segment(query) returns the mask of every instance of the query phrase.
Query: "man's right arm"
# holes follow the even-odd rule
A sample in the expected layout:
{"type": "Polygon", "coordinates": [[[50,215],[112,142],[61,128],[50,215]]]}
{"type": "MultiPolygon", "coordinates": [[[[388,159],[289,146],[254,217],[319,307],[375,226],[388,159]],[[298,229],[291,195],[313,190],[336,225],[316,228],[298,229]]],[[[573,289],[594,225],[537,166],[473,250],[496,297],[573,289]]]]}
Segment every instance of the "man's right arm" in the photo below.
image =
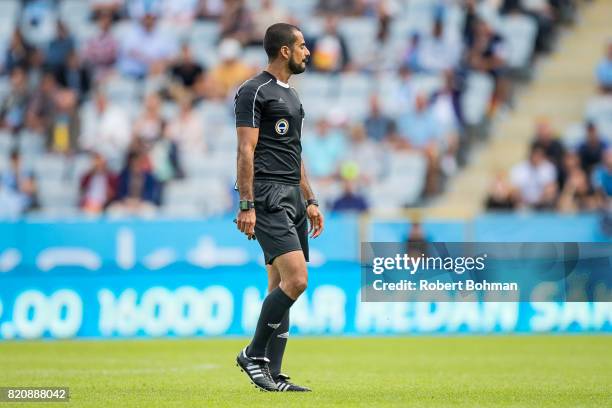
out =
{"type": "Polygon", "coordinates": [[[253,188],[254,166],[254,151],[258,140],[259,130],[258,128],[245,127],[237,127],[238,141],[237,164],[237,183],[241,200],[254,201],[253,188]]]}
{"type": "MultiPolygon", "coordinates": [[[[237,184],[240,196],[240,200],[254,201],[253,185],[254,169],[254,151],[258,140],[259,132],[259,128],[245,127],[237,127],[238,141],[237,164],[237,184]]],[[[250,239],[254,237],[254,231],[256,219],[254,208],[247,210],[239,210],[237,218],[237,227],[241,232],[246,234],[250,239]]]]}
{"type": "MultiPolygon", "coordinates": [[[[262,108],[261,95],[258,96],[259,87],[244,85],[239,89],[235,98],[235,105],[236,125],[238,140],[237,163],[237,184],[241,200],[254,201],[253,183],[254,175],[254,154],[259,135],[259,125],[262,108]]],[[[254,238],[255,216],[255,212],[253,208],[245,211],[239,211],[237,218],[237,226],[239,230],[247,235],[249,239],[254,238]]]]}

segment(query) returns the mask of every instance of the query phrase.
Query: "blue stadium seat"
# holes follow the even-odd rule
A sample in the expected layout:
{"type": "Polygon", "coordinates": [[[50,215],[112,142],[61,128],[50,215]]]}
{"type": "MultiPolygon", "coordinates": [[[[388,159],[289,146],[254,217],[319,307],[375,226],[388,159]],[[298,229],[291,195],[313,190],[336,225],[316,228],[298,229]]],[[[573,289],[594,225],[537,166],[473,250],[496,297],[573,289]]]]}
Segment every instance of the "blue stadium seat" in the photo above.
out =
{"type": "Polygon", "coordinates": [[[70,31],[74,34],[77,39],[81,39],[86,37],[85,32],[92,34],[95,27],[89,20],[90,14],[91,14],[89,2],[80,0],[64,0],[59,3],[59,18],[68,25],[70,31]]]}
{"type": "Polygon", "coordinates": [[[130,104],[139,105],[139,103],[136,103],[141,93],[141,85],[138,81],[117,74],[108,78],[104,85],[104,90],[111,101],[120,103],[125,102],[130,104]]]}
{"type": "Polygon", "coordinates": [[[250,66],[255,67],[258,71],[262,70],[266,67],[267,63],[267,56],[260,46],[248,46],[243,51],[242,60],[250,66]]]}
{"type": "Polygon", "coordinates": [[[568,146],[575,147],[579,145],[584,139],[586,135],[586,130],[583,122],[577,122],[573,123],[566,127],[563,133],[563,139],[564,143],[568,146]]]}
{"type": "Polygon", "coordinates": [[[385,161],[387,165],[387,175],[381,183],[373,186],[368,192],[369,202],[374,209],[383,210],[390,210],[414,204],[418,201],[423,191],[427,167],[426,159],[422,154],[413,152],[396,152],[388,154],[385,161]]]}
{"type": "Polygon", "coordinates": [[[38,155],[42,154],[45,150],[45,136],[40,134],[34,133],[23,129],[20,133],[17,139],[20,152],[25,155],[38,155]]]}
{"type": "Polygon", "coordinates": [[[133,22],[129,20],[123,20],[113,24],[112,29],[112,33],[115,38],[118,39],[124,38],[129,31],[130,31],[133,24],[133,22]]]}
{"type": "Polygon", "coordinates": [[[20,1],[18,0],[2,0],[0,3],[0,15],[3,19],[15,21],[21,8],[20,1]]]}
{"type": "Polygon", "coordinates": [[[342,95],[337,101],[337,102],[333,108],[328,107],[329,114],[332,114],[336,113],[345,115],[347,119],[353,122],[363,121],[367,116],[369,108],[369,92],[365,91],[363,93],[354,95],[342,95]]]}
{"type": "Polygon", "coordinates": [[[303,107],[307,118],[305,126],[309,126],[318,119],[328,115],[330,108],[338,104],[338,99],[323,95],[300,95],[303,107]]]}
{"type": "Polygon", "coordinates": [[[190,178],[199,179],[209,177],[213,177],[222,179],[226,179],[236,172],[235,167],[235,152],[223,154],[219,153],[215,154],[186,154],[183,158],[183,163],[185,171],[190,178]]]}
{"type": "Polygon", "coordinates": [[[216,44],[219,38],[219,23],[212,21],[197,21],[191,25],[190,29],[190,33],[189,42],[194,46],[206,46],[204,45],[212,46],[216,44]]]}
{"type": "Polygon", "coordinates": [[[587,103],[585,111],[585,117],[590,120],[599,121],[612,121],[612,96],[601,95],[596,97],[591,98],[587,103]]]}
{"type": "Polygon", "coordinates": [[[193,203],[187,202],[182,203],[174,203],[162,206],[161,210],[161,214],[168,217],[175,218],[184,218],[201,217],[203,213],[203,209],[197,205],[193,203]]]}
{"type": "Polygon", "coordinates": [[[340,97],[363,97],[368,95],[372,92],[374,84],[371,78],[365,74],[355,73],[347,73],[340,76],[340,83],[339,87],[340,97]]]}
{"type": "Polygon", "coordinates": [[[13,136],[9,133],[4,131],[0,131],[0,152],[4,153],[7,152],[11,151],[13,147],[13,141],[14,143],[13,136]]]}
{"type": "Polygon", "coordinates": [[[5,151],[0,151],[0,176],[9,166],[9,158],[5,151]]]}
{"type": "Polygon", "coordinates": [[[470,125],[478,125],[482,123],[485,117],[489,104],[490,99],[494,89],[494,82],[488,75],[477,72],[470,72],[466,80],[466,91],[462,94],[462,98],[461,102],[463,107],[466,123],[470,125]]]}
{"type": "Polygon", "coordinates": [[[205,125],[205,129],[215,129],[220,126],[226,126],[233,122],[233,105],[223,102],[204,101],[198,105],[197,109],[201,114],[205,125]]]}
{"type": "Polygon", "coordinates": [[[225,183],[217,178],[213,177],[201,178],[203,179],[194,180],[174,181],[167,184],[164,190],[163,204],[164,212],[174,213],[179,212],[190,213],[199,212],[199,215],[211,215],[222,214],[229,207],[229,203],[231,199],[229,195],[229,184],[225,183]]]}
{"type": "Polygon", "coordinates": [[[78,45],[84,47],[87,41],[93,37],[98,33],[98,28],[90,22],[86,20],[75,19],[73,20],[68,20],[67,24],[70,31],[73,35],[76,40],[78,45]]]}
{"type": "Polygon", "coordinates": [[[318,0],[302,0],[298,1],[292,0],[276,0],[276,4],[280,7],[287,9],[291,15],[302,16],[308,16],[313,14],[317,5],[318,0]]]}
{"type": "Polygon", "coordinates": [[[442,75],[428,74],[416,74],[413,78],[414,83],[416,91],[427,95],[431,95],[442,88],[444,84],[444,79],[442,75]]]}
{"type": "Polygon", "coordinates": [[[218,152],[235,154],[237,146],[237,136],[235,126],[226,123],[225,125],[212,128],[205,128],[205,139],[208,147],[211,152],[218,152]]]}
{"type": "Polygon", "coordinates": [[[294,85],[300,96],[300,97],[305,98],[312,96],[319,96],[323,95],[327,97],[330,94],[337,94],[337,78],[334,77],[328,74],[324,74],[315,72],[309,72],[308,75],[298,76],[294,82],[294,85]]]}
{"type": "Polygon", "coordinates": [[[537,31],[537,25],[533,18],[523,15],[509,15],[500,19],[499,31],[504,40],[507,51],[506,61],[509,68],[520,70],[525,70],[529,68],[534,50],[537,31]]]}
{"type": "Polygon", "coordinates": [[[50,180],[47,178],[37,178],[38,196],[40,203],[43,208],[75,208],[78,203],[78,185],[75,183],[70,183],[60,180],[50,180]]]}
{"type": "Polygon", "coordinates": [[[600,133],[602,138],[606,140],[609,146],[612,142],[612,120],[607,120],[605,121],[601,121],[597,123],[598,129],[600,133]]]}
{"type": "Polygon", "coordinates": [[[354,63],[360,64],[367,62],[368,57],[372,54],[377,44],[372,40],[376,38],[377,26],[377,21],[371,17],[353,17],[340,20],[338,29],[343,34],[348,46],[351,59],[354,63]]]}
{"type": "Polygon", "coordinates": [[[0,44],[3,50],[5,49],[9,42],[16,25],[15,22],[15,18],[10,14],[0,14],[0,44]]]}
{"type": "Polygon", "coordinates": [[[81,178],[88,172],[91,167],[92,163],[91,156],[87,154],[79,154],[72,157],[68,165],[67,176],[70,177],[72,181],[76,183],[80,183],[81,178]]]}
{"type": "Polygon", "coordinates": [[[64,155],[52,154],[45,154],[40,156],[39,156],[34,164],[34,172],[38,180],[51,181],[59,182],[68,178],[68,160],[64,155]]]}
{"type": "Polygon", "coordinates": [[[77,206],[72,204],[68,205],[53,205],[43,206],[39,209],[28,213],[28,219],[35,221],[42,221],[49,220],[55,222],[59,220],[64,220],[72,218],[79,218],[82,214],[77,206]]]}

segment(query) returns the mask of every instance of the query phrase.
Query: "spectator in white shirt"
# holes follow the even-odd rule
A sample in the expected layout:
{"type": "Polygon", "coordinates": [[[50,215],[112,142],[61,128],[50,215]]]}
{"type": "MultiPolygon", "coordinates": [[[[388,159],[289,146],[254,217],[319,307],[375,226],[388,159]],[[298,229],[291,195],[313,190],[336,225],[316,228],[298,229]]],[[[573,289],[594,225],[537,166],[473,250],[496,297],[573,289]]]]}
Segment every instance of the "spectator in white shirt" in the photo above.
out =
{"type": "Polygon", "coordinates": [[[206,151],[206,147],[203,122],[201,116],[194,112],[192,98],[187,94],[183,94],[178,101],[180,110],[178,114],[173,117],[169,122],[165,130],[166,136],[172,141],[177,143],[181,151],[185,153],[202,153],[206,151]]]}
{"type": "Polygon", "coordinates": [[[98,91],[95,96],[93,103],[86,106],[82,109],[82,132],[80,136],[80,145],[82,149],[90,151],[98,151],[113,164],[116,164],[123,156],[127,150],[131,140],[131,135],[129,119],[124,110],[119,107],[110,104],[106,96],[102,91],[98,91]]]}
{"type": "Polygon", "coordinates": [[[537,209],[541,209],[552,208],[557,195],[556,172],[555,166],[546,158],[546,153],[542,147],[534,146],[530,152],[529,159],[518,164],[512,168],[510,177],[512,185],[517,189],[520,205],[537,209]]]}
{"type": "Polygon", "coordinates": [[[166,64],[177,53],[177,44],[175,39],[170,33],[164,32],[156,25],[157,21],[157,17],[151,13],[145,14],[140,23],[134,23],[133,27],[121,41],[121,50],[118,65],[120,71],[125,75],[140,79],[146,76],[152,64],[166,64]]]}
{"type": "Polygon", "coordinates": [[[162,137],[164,132],[165,122],[161,111],[162,103],[160,95],[154,92],[145,96],[143,103],[143,108],[134,123],[133,129],[133,133],[135,137],[149,144],[162,137]]]}

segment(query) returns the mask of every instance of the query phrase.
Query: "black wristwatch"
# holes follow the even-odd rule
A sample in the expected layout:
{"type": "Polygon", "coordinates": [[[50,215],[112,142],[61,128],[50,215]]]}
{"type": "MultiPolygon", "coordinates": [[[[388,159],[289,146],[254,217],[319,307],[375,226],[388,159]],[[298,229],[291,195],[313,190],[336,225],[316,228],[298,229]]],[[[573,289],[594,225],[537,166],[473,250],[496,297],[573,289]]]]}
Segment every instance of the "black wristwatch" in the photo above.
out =
{"type": "Polygon", "coordinates": [[[240,200],[239,203],[239,209],[242,211],[247,211],[255,208],[255,204],[254,201],[244,200],[240,200]]]}
{"type": "Polygon", "coordinates": [[[314,199],[309,199],[306,201],[307,207],[311,205],[314,205],[318,207],[319,205],[318,200],[314,199]]]}

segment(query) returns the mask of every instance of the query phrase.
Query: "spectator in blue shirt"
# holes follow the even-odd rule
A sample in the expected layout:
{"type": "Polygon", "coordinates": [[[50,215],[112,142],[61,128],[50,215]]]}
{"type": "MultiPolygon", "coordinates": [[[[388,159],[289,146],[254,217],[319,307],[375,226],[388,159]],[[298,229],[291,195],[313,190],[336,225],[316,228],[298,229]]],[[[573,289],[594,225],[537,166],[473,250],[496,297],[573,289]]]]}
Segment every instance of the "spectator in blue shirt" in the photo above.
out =
{"type": "Polygon", "coordinates": [[[69,55],[75,51],[75,42],[64,23],[58,20],[56,28],[56,35],[50,42],[47,48],[46,57],[46,63],[51,70],[55,70],[61,68],[65,63],[69,55]]]}
{"type": "Polygon", "coordinates": [[[592,175],[592,184],[596,192],[597,192],[606,199],[612,198],[612,148],[610,148],[605,151],[603,159],[602,164],[595,168],[592,175]]]}
{"type": "Polygon", "coordinates": [[[346,178],[343,183],[343,191],[340,197],[336,199],[332,206],[332,212],[340,212],[345,213],[350,212],[355,213],[359,213],[367,211],[368,205],[365,197],[358,193],[355,185],[353,181],[346,178]]]}
{"type": "Polygon", "coordinates": [[[416,150],[422,153],[426,156],[428,163],[428,169],[426,178],[425,195],[431,195],[436,194],[440,187],[440,181],[441,171],[440,162],[445,142],[448,146],[448,141],[444,140],[445,136],[441,124],[434,115],[424,94],[416,94],[414,111],[400,116],[398,123],[398,131],[399,135],[392,137],[398,149],[407,149],[416,150]]]}
{"type": "Polygon", "coordinates": [[[370,98],[370,111],[368,116],[365,120],[364,124],[368,138],[377,142],[380,142],[386,139],[391,133],[395,127],[393,119],[381,112],[380,103],[378,96],[374,94],[370,98]]]}
{"type": "Polygon", "coordinates": [[[598,65],[596,69],[596,75],[599,86],[602,92],[608,94],[612,93],[612,40],[610,40],[607,45],[607,51],[606,56],[598,65]]]}
{"type": "Polygon", "coordinates": [[[440,126],[433,115],[425,95],[423,94],[418,94],[415,99],[415,104],[414,111],[401,115],[398,121],[398,130],[404,142],[413,148],[420,149],[424,149],[437,143],[441,137],[441,131],[440,126]]]}
{"type": "Polygon", "coordinates": [[[317,123],[315,133],[307,136],[303,138],[303,155],[307,167],[312,178],[321,181],[331,180],[336,176],[340,160],[346,148],[345,136],[341,132],[332,128],[329,122],[325,119],[320,119],[317,123]]]}
{"type": "Polygon", "coordinates": [[[145,154],[139,151],[131,151],[128,156],[126,165],[119,176],[116,200],[108,209],[109,214],[116,216],[153,216],[159,204],[159,187],[158,182],[155,178],[150,169],[150,164],[145,154]]]}
{"type": "Polygon", "coordinates": [[[18,151],[12,151],[10,158],[10,166],[8,170],[2,173],[0,180],[0,217],[15,217],[26,212],[35,206],[36,196],[36,185],[32,173],[24,168],[21,161],[21,157],[18,151]]]}
{"type": "Polygon", "coordinates": [[[607,148],[607,144],[600,138],[598,130],[594,123],[590,122],[586,124],[587,130],[586,140],[578,146],[578,152],[581,162],[581,164],[587,175],[590,175],[593,168],[600,163],[604,152],[607,148]]]}

